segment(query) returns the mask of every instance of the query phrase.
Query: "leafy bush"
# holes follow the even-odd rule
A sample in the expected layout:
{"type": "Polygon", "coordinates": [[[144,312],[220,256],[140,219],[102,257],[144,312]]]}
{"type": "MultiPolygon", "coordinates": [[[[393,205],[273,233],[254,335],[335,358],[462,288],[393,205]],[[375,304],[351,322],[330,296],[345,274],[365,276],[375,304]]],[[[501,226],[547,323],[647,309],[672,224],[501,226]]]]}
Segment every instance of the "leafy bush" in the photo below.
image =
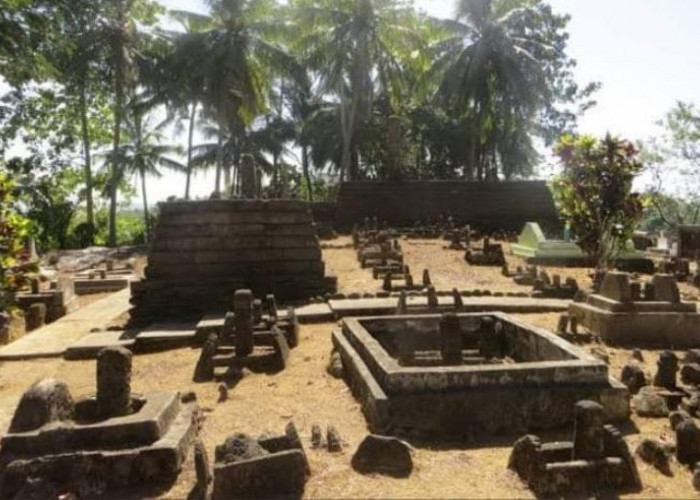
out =
{"type": "Polygon", "coordinates": [[[27,274],[36,270],[36,263],[30,262],[29,257],[25,249],[24,243],[29,234],[30,225],[28,220],[18,214],[14,206],[14,183],[6,176],[0,173],[0,311],[6,311],[13,305],[16,292],[27,285],[27,274]]]}
{"type": "Polygon", "coordinates": [[[570,224],[579,245],[594,261],[599,268],[607,268],[612,264],[631,236],[643,214],[643,207],[639,195],[632,192],[632,183],[635,176],[641,172],[643,166],[639,158],[639,152],[631,142],[616,139],[609,135],[600,141],[590,136],[567,136],[562,137],[555,150],[564,166],[564,171],[554,182],[554,191],[562,217],[570,224]]]}

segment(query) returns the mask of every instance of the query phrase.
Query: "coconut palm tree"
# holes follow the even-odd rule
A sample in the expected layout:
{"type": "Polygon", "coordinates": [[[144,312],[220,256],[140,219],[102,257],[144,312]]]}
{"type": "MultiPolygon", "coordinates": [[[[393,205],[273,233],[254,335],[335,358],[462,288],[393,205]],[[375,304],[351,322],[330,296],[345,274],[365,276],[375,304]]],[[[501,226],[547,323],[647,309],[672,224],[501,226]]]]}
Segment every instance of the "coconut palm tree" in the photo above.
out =
{"type": "Polygon", "coordinates": [[[121,144],[118,151],[117,163],[120,167],[115,182],[121,182],[130,176],[136,176],[140,179],[143,204],[146,242],[150,241],[150,220],[146,182],[147,176],[160,177],[162,168],[177,172],[187,172],[187,166],[172,158],[172,155],[179,155],[183,153],[180,147],[163,143],[164,135],[164,130],[170,123],[169,117],[154,126],[144,107],[139,104],[132,104],[126,121],[128,142],[121,144]]]}
{"type": "Polygon", "coordinates": [[[240,134],[241,125],[248,128],[252,123],[253,119],[265,110],[269,87],[273,75],[282,75],[292,78],[299,78],[303,71],[301,67],[277,40],[283,27],[276,13],[279,8],[275,0],[208,0],[212,13],[212,28],[198,36],[200,63],[199,71],[204,75],[203,104],[207,113],[216,123],[221,134],[218,138],[215,189],[220,192],[223,163],[225,135],[232,137],[240,134]]]}
{"type": "Polygon", "coordinates": [[[438,92],[439,103],[455,117],[467,117],[473,124],[474,134],[470,142],[465,175],[482,180],[495,177],[499,169],[506,177],[525,172],[537,156],[527,133],[534,128],[534,121],[550,95],[548,70],[557,52],[548,42],[551,37],[547,16],[536,6],[537,2],[522,0],[511,1],[497,0],[459,0],[456,20],[439,22],[450,30],[450,35],[434,45],[435,55],[433,71],[443,76],[438,92]]]}
{"type": "Polygon", "coordinates": [[[292,3],[296,16],[300,39],[298,50],[305,55],[309,67],[320,75],[318,86],[320,94],[331,95],[339,100],[340,122],[342,141],[341,178],[347,174],[350,179],[357,179],[359,172],[359,127],[370,111],[376,95],[386,93],[394,97],[402,95],[403,75],[402,58],[418,46],[419,38],[408,21],[412,13],[396,0],[298,0],[292,3]]]}

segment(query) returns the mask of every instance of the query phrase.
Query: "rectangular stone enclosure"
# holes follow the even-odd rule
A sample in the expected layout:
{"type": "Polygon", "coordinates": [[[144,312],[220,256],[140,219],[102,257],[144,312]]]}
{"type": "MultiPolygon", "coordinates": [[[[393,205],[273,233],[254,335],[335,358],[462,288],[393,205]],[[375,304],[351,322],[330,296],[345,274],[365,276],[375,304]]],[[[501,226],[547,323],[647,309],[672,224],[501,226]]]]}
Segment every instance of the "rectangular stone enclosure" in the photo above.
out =
{"type": "Polygon", "coordinates": [[[503,313],[484,313],[454,314],[456,336],[448,337],[443,330],[444,316],[435,315],[353,318],[343,319],[342,330],[333,332],[334,347],[340,352],[347,381],[361,403],[372,432],[377,433],[451,439],[469,439],[498,434],[513,434],[558,427],[572,422],[574,403],[582,399],[593,399],[605,406],[607,420],[625,420],[629,414],[629,393],[626,387],[609,376],[606,364],[547,331],[524,324],[503,313]]]}

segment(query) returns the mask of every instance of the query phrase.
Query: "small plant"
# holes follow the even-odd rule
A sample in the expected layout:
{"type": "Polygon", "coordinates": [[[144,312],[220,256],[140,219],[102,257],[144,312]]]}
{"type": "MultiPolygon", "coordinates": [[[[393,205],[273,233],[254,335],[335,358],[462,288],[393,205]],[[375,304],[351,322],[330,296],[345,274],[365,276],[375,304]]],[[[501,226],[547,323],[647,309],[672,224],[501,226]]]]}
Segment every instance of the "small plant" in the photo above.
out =
{"type": "Polygon", "coordinates": [[[29,234],[30,223],[16,211],[13,204],[14,198],[13,191],[15,186],[8,177],[0,173],[0,312],[8,311],[14,305],[15,293],[28,284],[28,274],[37,270],[36,263],[30,261],[24,243],[29,234]]]}
{"type": "Polygon", "coordinates": [[[564,167],[563,173],[554,181],[554,190],[562,218],[569,223],[576,237],[577,244],[584,250],[599,269],[609,269],[633,233],[643,214],[643,208],[639,195],[632,192],[632,182],[643,168],[638,151],[631,142],[615,138],[609,135],[600,140],[590,136],[574,136],[568,135],[561,138],[555,150],[564,167]]]}

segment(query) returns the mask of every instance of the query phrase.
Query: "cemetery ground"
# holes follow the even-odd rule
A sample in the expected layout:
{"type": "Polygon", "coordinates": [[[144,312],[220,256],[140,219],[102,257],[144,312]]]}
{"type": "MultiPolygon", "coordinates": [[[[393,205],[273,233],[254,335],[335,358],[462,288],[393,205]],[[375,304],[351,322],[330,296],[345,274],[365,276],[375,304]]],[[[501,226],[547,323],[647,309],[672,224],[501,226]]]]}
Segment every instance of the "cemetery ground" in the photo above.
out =
{"type": "MultiPolygon", "coordinates": [[[[306,486],[305,496],[325,498],[486,498],[532,498],[532,493],[506,466],[516,435],[493,438],[481,442],[437,444],[410,440],[415,449],[413,474],[407,479],[395,479],[378,475],[362,476],[350,467],[350,457],[369,430],[359,405],[344,382],[328,375],[325,369],[331,349],[330,332],[338,326],[332,323],[301,325],[299,346],[292,353],[286,370],[274,375],[248,373],[230,389],[228,401],[220,402],[216,383],[192,383],[192,375],[200,349],[188,348],[134,356],[132,388],[135,393],[165,390],[194,391],[204,411],[205,421],[200,434],[211,455],[215,446],[236,431],[256,436],[266,432],[279,433],[290,420],[294,422],[302,438],[311,464],[312,474],[306,486]],[[324,448],[312,449],[310,443],[311,426],[335,426],[346,443],[341,453],[330,453],[324,448]]],[[[406,262],[418,279],[426,267],[437,290],[489,290],[493,292],[529,292],[531,288],[514,284],[511,278],[504,277],[499,267],[472,267],[463,261],[463,251],[446,250],[444,240],[403,240],[401,244],[406,262]]],[[[42,377],[51,377],[67,382],[75,396],[95,393],[95,361],[66,361],[60,358],[0,363],[0,428],[7,429],[19,397],[32,382],[42,377]]],[[[373,279],[371,269],[360,269],[353,248],[324,249],[323,258],[331,273],[338,276],[338,293],[376,293],[381,287],[381,281],[373,279]]],[[[636,460],[645,489],[632,497],[659,497],[688,498],[696,495],[692,485],[692,472],[673,462],[673,477],[667,477],[641,460],[636,460]]],[[[620,427],[632,451],[646,437],[673,443],[674,435],[667,418],[654,419],[640,418],[633,412],[630,422],[620,427]]],[[[154,495],[170,498],[186,498],[196,479],[191,450],[182,472],[168,491],[133,491],[134,498],[154,495]]],[[[621,369],[631,357],[631,351],[591,343],[580,345],[585,349],[608,354],[612,376],[618,377],[621,369]]],[[[514,314],[516,318],[555,332],[559,313],[544,314],[514,314]]],[[[575,278],[581,286],[589,286],[588,270],[575,268],[547,268],[548,273],[575,278]]],[[[642,350],[647,377],[655,373],[659,351],[642,350]]],[[[537,433],[545,441],[568,439],[572,431],[568,429],[537,433]]],[[[697,290],[685,284],[680,284],[684,300],[696,300],[697,290]]],[[[509,255],[506,243],[506,254],[511,270],[523,263],[509,255]]],[[[335,247],[350,243],[348,236],[328,242],[335,247]]],[[[127,317],[114,318],[113,325],[123,324],[127,317]]]]}

